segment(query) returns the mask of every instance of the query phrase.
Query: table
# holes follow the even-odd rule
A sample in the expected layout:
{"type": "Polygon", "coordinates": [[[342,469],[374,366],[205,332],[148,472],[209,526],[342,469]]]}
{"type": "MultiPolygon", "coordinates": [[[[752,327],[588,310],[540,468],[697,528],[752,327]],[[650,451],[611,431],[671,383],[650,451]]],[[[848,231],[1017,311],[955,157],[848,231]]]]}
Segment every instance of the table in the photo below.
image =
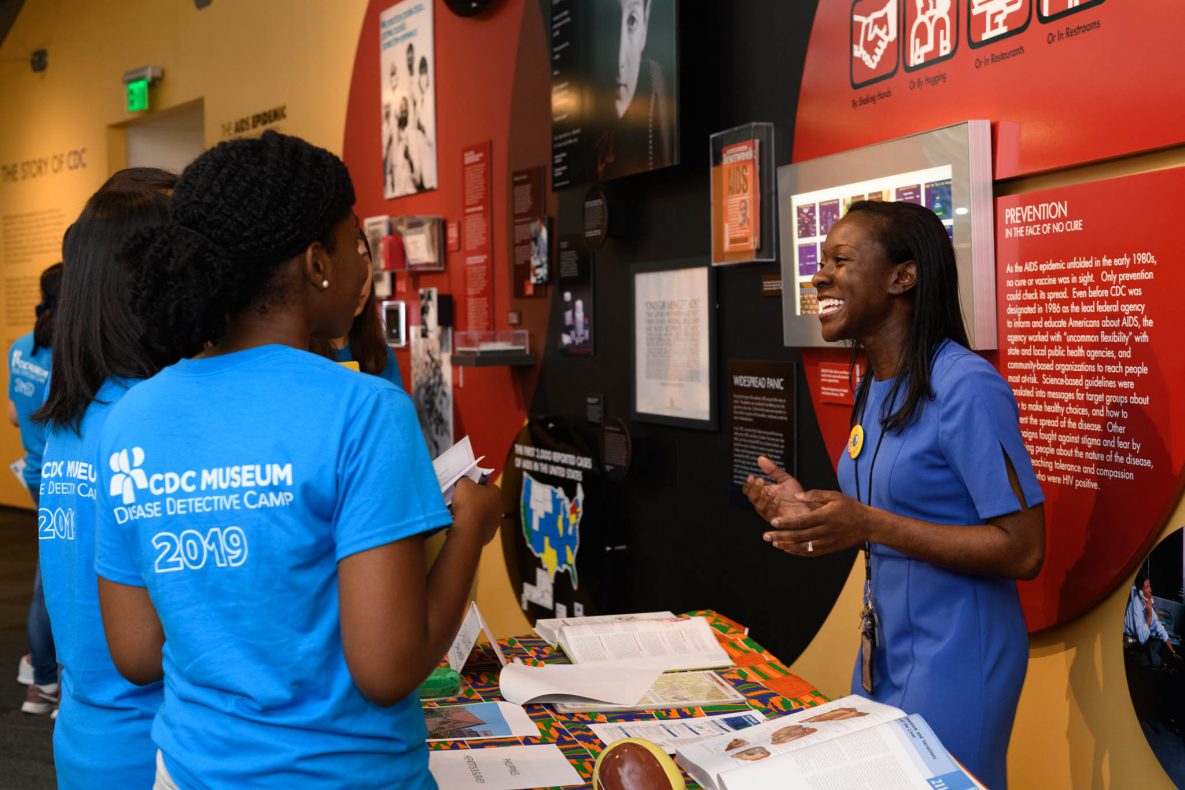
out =
{"type": "MultiPolygon", "coordinates": [[[[531,704],[523,706],[540,730],[540,737],[506,738],[475,741],[450,741],[429,743],[430,750],[447,750],[487,748],[516,745],[555,744],[585,781],[581,788],[592,788],[592,772],[597,757],[605,746],[587,726],[591,723],[683,718],[755,709],[772,718],[806,707],[813,707],[830,700],[810,683],[795,675],[750,637],[743,626],[712,610],[686,612],[683,617],[701,616],[707,619],[721,645],[734,661],[734,668],[718,671],[721,676],[747,698],[746,703],[694,708],[682,708],[632,713],[558,714],[547,705],[531,704]]],[[[500,667],[491,647],[482,644],[474,652],[464,669],[461,694],[456,697],[423,703],[427,707],[501,701],[498,680],[500,667]]],[[[521,659],[524,663],[537,665],[569,662],[565,655],[533,633],[498,641],[507,660],[521,659]]],[[[689,789],[700,787],[683,773],[689,789]]]]}

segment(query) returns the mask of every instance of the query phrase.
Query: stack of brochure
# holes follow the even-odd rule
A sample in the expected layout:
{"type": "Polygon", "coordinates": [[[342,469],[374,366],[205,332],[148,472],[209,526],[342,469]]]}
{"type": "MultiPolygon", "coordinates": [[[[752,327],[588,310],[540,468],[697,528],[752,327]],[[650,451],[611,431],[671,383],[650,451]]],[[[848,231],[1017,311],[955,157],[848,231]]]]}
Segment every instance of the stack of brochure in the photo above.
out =
{"type": "Polygon", "coordinates": [[[945,788],[949,790],[972,790],[983,787],[952,758],[923,719],[917,715],[906,716],[901,710],[857,696],[852,696],[688,745],[676,746],[677,763],[705,790],[765,790],[772,787],[789,790],[828,790],[832,788],[876,787],[880,790],[912,790],[916,788],[945,788]]]}
{"type": "Polygon", "coordinates": [[[587,622],[563,626],[558,631],[556,642],[575,665],[613,663],[653,667],[665,672],[698,669],[726,668],[732,666],[732,661],[720,645],[707,621],[702,616],[686,619],[637,619],[625,621],[587,622]]]}

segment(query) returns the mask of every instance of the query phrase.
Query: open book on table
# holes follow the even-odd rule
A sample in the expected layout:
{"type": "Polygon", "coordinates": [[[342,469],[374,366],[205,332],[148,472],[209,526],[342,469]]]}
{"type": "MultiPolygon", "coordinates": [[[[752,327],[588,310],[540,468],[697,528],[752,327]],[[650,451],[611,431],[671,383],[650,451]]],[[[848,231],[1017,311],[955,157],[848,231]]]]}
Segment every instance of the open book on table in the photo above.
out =
{"type": "Polygon", "coordinates": [[[762,790],[773,787],[786,790],[875,787],[879,790],[933,790],[982,790],[982,786],[951,757],[922,717],[854,695],[730,733],[677,748],[676,761],[698,783],[708,790],[762,790]]]}
{"type": "Polygon", "coordinates": [[[534,627],[535,632],[554,648],[557,644],[559,633],[565,627],[603,624],[644,620],[671,620],[678,619],[671,611],[655,612],[609,615],[587,616],[568,618],[543,618],[536,621],[534,627]]]}
{"type": "Polygon", "coordinates": [[[712,630],[703,617],[685,619],[617,621],[571,625],[559,629],[557,643],[574,664],[626,663],[637,666],[650,666],[666,671],[732,667],[732,661],[716,639],[712,630]]]}

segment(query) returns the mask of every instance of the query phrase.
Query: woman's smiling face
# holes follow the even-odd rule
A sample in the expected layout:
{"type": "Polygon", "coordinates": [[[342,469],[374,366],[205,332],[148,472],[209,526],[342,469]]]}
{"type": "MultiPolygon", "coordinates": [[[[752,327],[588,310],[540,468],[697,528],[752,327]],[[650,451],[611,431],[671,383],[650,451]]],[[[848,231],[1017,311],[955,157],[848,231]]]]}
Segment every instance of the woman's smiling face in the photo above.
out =
{"type": "Polygon", "coordinates": [[[892,264],[874,231],[875,220],[866,215],[850,214],[833,225],[823,245],[820,267],[812,279],[818,297],[821,332],[827,342],[863,339],[874,333],[888,318],[891,312],[894,279],[901,264],[892,264]]]}

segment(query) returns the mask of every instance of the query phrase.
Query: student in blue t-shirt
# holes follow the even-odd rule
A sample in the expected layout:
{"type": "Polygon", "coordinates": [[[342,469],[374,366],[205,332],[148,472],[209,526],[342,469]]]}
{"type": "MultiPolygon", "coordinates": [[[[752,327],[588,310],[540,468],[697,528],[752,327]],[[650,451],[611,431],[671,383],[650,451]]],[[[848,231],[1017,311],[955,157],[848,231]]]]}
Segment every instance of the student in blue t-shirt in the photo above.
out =
{"type": "Polygon", "coordinates": [[[383,377],[402,390],[402,381],[397,361],[386,339],[380,322],[371,269],[371,252],[365,235],[360,231],[358,235],[358,250],[368,265],[367,277],[362,290],[350,329],[347,335],[329,340],[314,340],[312,348],[314,352],[338,362],[357,361],[360,371],[383,377]]]}
{"type": "Polygon", "coordinates": [[[154,189],[115,187],[97,191],[65,236],[61,309],[55,325],[55,348],[48,399],[33,418],[44,423],[49,434],[42,469],[39,520],[40,560],[46,600],[61,665],[62,700],[54,735],[54,759],[60,788],[130,788],[151,786],[155,770],[149,729],[161,699],[161,684],[133,685],[118,673],[108,651],[102,626],[94,566],[98,447],[99,432],[113,405],[141,380],[158,371],[163,360],[148,350],[140,325],[127,304],[128,277],[118,253],[132,233],[167,220],[169,198],[154,189]]]}
{"type": "Polygon", "coordinates": [[[342,337],[348,330],[368,268],[358,251],[353,186],[340,159],[299,139],[268,131],[260,139],[223,142],[186,168],[174,193],[170,225],[134,240],[128,257],[138,271],[131,301],[157,336],[180,338],[196,353],[134,389],[112,410],[100,447],[98,571],[108,642],[119,670],[137,683],[165,679],[165,697],[152,732],[158,750],[158,786],[188,788],[431,788],[425,724],[415,690],[447,650],[461,619],[482,546],[494,536],[501,506],[497,488],[471,484],[457,490],[449,519],[409,397],[379,377],[358,374],[308,351],[313,338],[342,337]],[[430,571],[426,566],[424,536],[451,524],[443,550],[430,571]]]}
{"type": "MultiPolygon", "coordinates": [[[[62,278],[62,263],[56,263],[43,271],[40,278],[41,302],[37,305],[34,330],[16,340],[9,351],[9,420],[20,429],[22,445],[25,451],[23,477],[36,509],[38,503],[45,433],[42,427],[32,421],[31,416],[43,404],[50,373],[51,350],[54,321],[62,278]]],[[[22,712],[34,714],[50,713],[59,701],[58,670],[52,633],[44,599],[39,565],[35,571],[33,593],[27,617],[27,633],[30,652],[21,659],[17,679],[28,686],[22,712]]]]}

